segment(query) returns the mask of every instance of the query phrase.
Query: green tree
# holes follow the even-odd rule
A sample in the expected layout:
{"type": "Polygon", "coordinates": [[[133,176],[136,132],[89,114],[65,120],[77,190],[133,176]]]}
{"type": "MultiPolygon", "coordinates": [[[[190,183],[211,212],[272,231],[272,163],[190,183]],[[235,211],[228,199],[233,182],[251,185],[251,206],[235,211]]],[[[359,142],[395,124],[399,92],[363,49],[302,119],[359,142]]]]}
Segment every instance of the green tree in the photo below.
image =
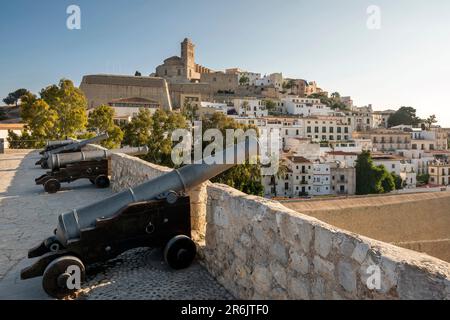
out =
{"type": "Polygon", "coordinates": [[[38,140],[44,141],[50,139],[54,138],[54,131],[57,121],[57,115],[55,111],[51,109],[49,105],[42,99],[38,99],[33,101],[31,105],[27,103],[22,104],[21,109],[21,114],[28,114],[22,119],[26,119],[26,127],[30,130],[33,137],[38,140]]]}
{"type": "Polygon", "coordinates": [[[417,174],[417,184],[420,185],[424,185],[428,184],[430,177],[430,175],[428,174],[417,174]]]}
{"type": "Polygon", "coordinates": [[[242,86],[249,85],[250,81],[249,77],[245,76],[242,76],[239,80],[239,84],[242,86]]]}
{"type": "Polygon", "coordinates": [[[115,124],[113,120],[114,116],[114,110],[111,106],[103,105],[96,108],[89,114],[88,121],[88,130],[97,134],[101,134],[108,133],[109,138],[101,142],[100,144],[105,147],[109,149],[120,147],[124,134],[120,127],[115,124]]]}
{"type": "Polygon", "coordinates": [[[124,137],[123,144],[135,147],[141,146],[148,145],[150,140],[151,132],[153,121],[151,111],[147,108],[140,108],[138,114],[133,118],[129,124],[125,126],[124,133],[124,137]]]}
{"type": "Polygon", "coordinates": [[[403,179],[398,175],[394,173],[391,173],[391,175],[394,181],[395,185],[395,190],[399,190],[403,189],[403,179]]]}
{"type": "Polygon", "coordinates": [[[268,111],[268,113],[272,115],[276,113],[276,109],[277,105],[276,104],[273,100],[268,99],[266,100],[265,101],[265,105],[268,111]]]}
{"type": "Polygon", "coordinates": [[[198,116],[198,111],[199,109],[197,104],[191,104],[191,103],[187,101],[184,105],[183,108],[183,116],[187,119],[188,119],[192,122],[198,119],[199,115],[198,116]]]}
{"type": "Polygon", "coordinates": [[[172,149],[174,145],[171,134],[176,129],[187,129],[187,123],[186,119],[181,113],[169,112],[159,109],[153,114],[151,128],[151,135],[148,143],[149,153],[144,158],[148,161],[158,164],[173,167],[171,156],[172,149]]]}
{"type": "Polygon", "coordinates": [[[18,103],[22,96],[23,96],[29,93],[30,92],[26,89],[22,88],[8,94],[8,96],[4,99],[3,100],[4,103],[8,105],[13,105],[18,106],[18,103]]]}
{"type": "Polygon", "coordinates": [[[437,123],[437,119],[436,115],[432,115],[430,116],[424,121],[426,125],[426,129],[429,130],[430,130],[435,123],[437,123]]]}
{"type": "Polygon", "coordinates": [[[393,178],[391,174],[382,166],[375,166],[372,159],[369,151],[364,151],[358,156],[355,167],[356,175],[356,195],[378,194],[391,191],[395,189],[395,183],[393,178]]]}
{"type": "Polygon", "coordinates": [[[3,120],[5,120],[7,118],[6,114],[6,110],[5,112],[4,108],[0,107],[0,121],[3,120]]]}
{"type": "Polygon", "coordinates": [[[58,139],[63,138],[74,137],[79,132],[84,131],[87,123],[87,117],[86,113],[87,109],[87,101],[82,91],[74,86],[73,82],[69,80],[63,79],[59,82],[59,85],[52,85],[40,91],[40,95],[42,99],[46,101],[49,106],[58,114],[58,120],[55,129],[55,134],[58,139]]]}
{"type": "Polygon", "coordinates": [[[416,116],[416,109],[415,109],[411,107],[402,107],[389,117],[388,122],[388,127],[392,127],[400,125],[409,125],[416,126],[420,123],[420,119],[416,116]]]}
{"type": "Polygon", "coordinates": [[[334,92],[331,96],[332,97],[326,97],[328,96],[324,93],[315,93],[308,96],[308,98],[319,99],[320,99],[322,104],[324,104],[334,110],[340,110],[345,111],[343,110],[348,110],[348,106],[343,103],[340,99],[340,95],[338,92],[334,92]]]}

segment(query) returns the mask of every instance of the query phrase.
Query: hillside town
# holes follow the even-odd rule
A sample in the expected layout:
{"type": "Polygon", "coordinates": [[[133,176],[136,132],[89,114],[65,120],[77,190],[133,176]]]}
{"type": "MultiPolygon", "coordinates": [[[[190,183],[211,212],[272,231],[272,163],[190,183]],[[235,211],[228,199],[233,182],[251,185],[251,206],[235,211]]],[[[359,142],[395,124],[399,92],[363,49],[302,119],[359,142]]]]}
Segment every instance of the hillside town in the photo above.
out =
{"type": "MultiPolygon", "coordinates": [[[[87,101],[87,112],[91,113],[101,106],[108,106],[113,109],[113,120],[119,126],[128,125],[143,108],[153,114],[158,110],[178,112],[190,111],[193,121],[204,119],[219,113],[240,124],[256,127],[260,130],[280,130],[281,165],[278,175],[261,177],[264,197],[293,198],[317,196],[342,196],[362,194],[357,188],[358,171],[357,167],[358,157],[365,152],[370,152],[370,163],[375,168],[383,167],[396,185],[385,188],[384,192],[399,192],[436,191],[450,184],[450,168],[448,142],[450,130],[434,125],[437,121],[435,116],[422,120],[415,116],[415,110],[409,107],[376,111],[370,104],[366,106],[355,106],[350,96],[342,96],[336,92],[331,93],[320,87],[316,81],[286,78],[280,73],[264,74],[233,68],[222,71],[214,71],[195,62],[195,44],[187,37],[181,44],[181,55],[169,57],[148,76],[143,76],[138,70],[134,76],[118,75],[87,75],[83,77],[80,87],[87,101]]],[[[0,134],[4,147],[8,148],[8,135],[12,132],[20,137],[24,128],[18,106],[3,107],[10,112],[6,119],[0,122],[0,134]]]]}

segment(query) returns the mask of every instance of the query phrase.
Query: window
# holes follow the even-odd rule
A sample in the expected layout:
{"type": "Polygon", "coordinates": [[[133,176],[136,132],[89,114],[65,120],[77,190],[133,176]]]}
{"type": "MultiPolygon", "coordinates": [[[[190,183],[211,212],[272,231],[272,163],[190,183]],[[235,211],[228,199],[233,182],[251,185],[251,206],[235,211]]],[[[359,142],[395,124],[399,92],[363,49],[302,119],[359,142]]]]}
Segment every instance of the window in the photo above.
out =
{"type": "Polygon", "coordinates": [[[330,133],[334,133],[334,127],[330,127],[329,130],[330,133]]]}
{"type": "Polygon", "coordinates": [[[315,129],[315,133],[319,133],[319,127],[315,127],[314,131],[315,129]]]}
{"type": "Polygon", "coordinates": [[[349,128],[347,127],[344,128],[344,133],[349,133],[349,128]]]}
{"type": "Polygon", "coordinates": [[[177,71],[178,76],[181,76],[181,71],[179,68],[177,71]]]}
{"type": "Polygon", "coordinates": [[[337,127],[337,133],[342,133],[342,128],[341,127],[337,127]]]}
{"type": "Polygon", "coordinates": [[[285,183],[285,190],[288,190],[289,188],[289,183],[285,183]]]}
{"type": "Polygon", "coordinates": [[[322,133],[326,133],[326,127],[322,127],[322,133]]]}
{"type": "Polygon", "coordinates": [[[333,141],[334,140],[334,136],[332,135],[330,135],[329,138],[330,141],[333,141]]]}
{"type": "Polygon", "coordinates": [[[307,133],[311,133],[311,127],[307,127],[307,133]]]}

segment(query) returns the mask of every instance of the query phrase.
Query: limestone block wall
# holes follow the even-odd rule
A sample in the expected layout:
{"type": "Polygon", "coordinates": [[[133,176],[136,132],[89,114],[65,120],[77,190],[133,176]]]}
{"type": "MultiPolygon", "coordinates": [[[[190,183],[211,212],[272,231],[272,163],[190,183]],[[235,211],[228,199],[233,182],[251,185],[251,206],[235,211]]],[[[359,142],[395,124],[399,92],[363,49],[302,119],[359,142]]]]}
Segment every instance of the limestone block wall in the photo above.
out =
{"type": "MultiPolygon", "coordinates": [[[[450,264],[424,254],[398,247],[339,229],[314,218],[289,209],[277,202],[247,195],[227,186],[207,183],[194,192],[193,202],[194,220],[198,233],[206,232],[205,242],[200,244],[202,249],[202,262],[214,277],[237,298],[244,299],[450,299],[450,264]]],[[[115,191],[137,184],[168,170],[125,155],[114,155],[112,159],[113,187],[115,191]]]]}

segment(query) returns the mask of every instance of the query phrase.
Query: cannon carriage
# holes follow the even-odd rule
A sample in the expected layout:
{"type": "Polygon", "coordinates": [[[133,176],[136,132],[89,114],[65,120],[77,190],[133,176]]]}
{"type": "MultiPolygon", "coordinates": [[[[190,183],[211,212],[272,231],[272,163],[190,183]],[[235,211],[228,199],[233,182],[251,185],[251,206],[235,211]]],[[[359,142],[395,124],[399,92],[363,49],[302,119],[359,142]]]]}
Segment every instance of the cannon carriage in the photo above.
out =
{"type": "Polygon", "coordinates": [[[108,138],[110,136],[107,134],[103,134],[93,138],[81,141],[71,140],[53,141],[49,141],[46,146],[44,150],[39,153],[43,156],[34,164],[40,166],[44,169],[49,169],[48,159],[53,155],[58,154],[77,152],[82,151],[83,148],[90,144],[97,142],[102,141],[108,138]]]}
{"type": "MultiPolygon", "coordinates": [[[[163,248],[163,258],[172,269],[186,268],[192,263],[196,255],[196,246],[191,238],[190,201],[187,195],[189,190],[233,167],[237,162],[222,164],[214,164],[214,160],[206,159],[200,163],[187,165],[132,188],[128,189],[96,203],[69,211],[60,215],[53,235],[28,252],[29,258],[39,258],[34,264],[22,270],[21,278],[26,279],[43,276],[42,284],[45,291],[52,297],[60,298],[78,290],[68,285],[68,280],[72,275],[70,267],[76,267],[79,271],[80,282],[85,278],[86,268],[93,264],[114,258],[126,250],[139,247],[163,248]]],[[[230,159],[230,154],[235,156],[245,154],[244,161],[249,159],[252,141],[246,141],[216,154],[215,158],[230,159]]]]}
{"type": "Polygon", "coordinates": [[[131,155],[136,155],[145,154],[149,151],[147,147],[138,147],[136,148],[126,148],[114,150],[105,150],[82,152],[55,154],[50,155],[46,162],[51,171],[49,171],[43,175],[35,179],[36,185],[43,185],[45,191],[49,193],[55,193],[59,191],[61,187],[61,183],[69,183],[81,179],[88,179],[94,185],[99,188],[105,188],[109,187],[110,183],[108,176],[108,159],[112,153],[123,153],[131,155]]]}

